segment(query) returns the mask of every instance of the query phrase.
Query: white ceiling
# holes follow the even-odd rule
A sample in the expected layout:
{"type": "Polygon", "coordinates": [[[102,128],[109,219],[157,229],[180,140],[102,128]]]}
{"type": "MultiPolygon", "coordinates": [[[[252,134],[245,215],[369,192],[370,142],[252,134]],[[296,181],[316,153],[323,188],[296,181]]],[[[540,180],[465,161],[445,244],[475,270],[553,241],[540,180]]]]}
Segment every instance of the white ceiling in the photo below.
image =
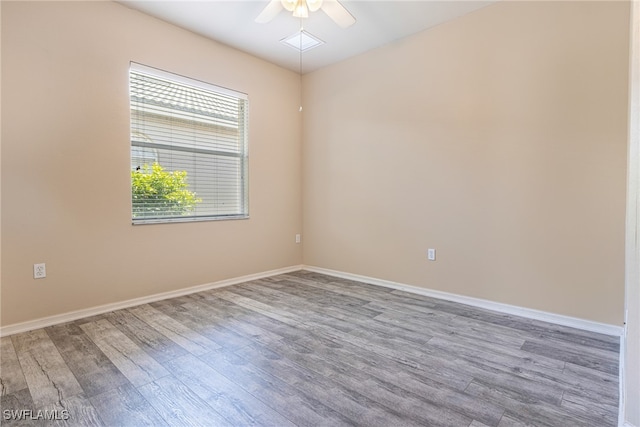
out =
{"type": "MultiPolygon", "coordinates": [[[[467,0],[392,0],[388,1],[372,0],[341,0],[342,4],[358,21],[349,28],[343,29],[338,26],[321,10],[310,14],[308,19],[303,20],[303,26],[306,31],[323,40],[325,44],[303,53],[303,73],[310,72],[437,25],[483,7],[496,1],[467,0]]],[[[194,1],[180,0],[121,0],[122,4],[222,43],[249,53],[296,72],[300,71],[300,58],[296,50],[279,42],[280,40],[300,30],[300,20],[284,10],[269,23],[259,24],[254,21],[269,1],[225,0],[194,1]]]]}

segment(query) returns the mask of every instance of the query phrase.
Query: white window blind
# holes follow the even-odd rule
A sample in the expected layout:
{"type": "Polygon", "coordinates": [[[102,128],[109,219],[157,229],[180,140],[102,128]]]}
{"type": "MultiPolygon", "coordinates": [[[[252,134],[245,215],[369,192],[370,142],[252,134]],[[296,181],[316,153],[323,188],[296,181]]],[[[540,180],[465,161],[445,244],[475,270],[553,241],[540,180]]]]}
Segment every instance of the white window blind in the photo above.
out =
{"type": "Polygon", "coordinates": [[[130,69],[132,219],[134,224],[145,223],[244,218],[248,217],[248,155],[247,151],[248,99],[244,94],[138,64],[132,63],[130,69]]]}

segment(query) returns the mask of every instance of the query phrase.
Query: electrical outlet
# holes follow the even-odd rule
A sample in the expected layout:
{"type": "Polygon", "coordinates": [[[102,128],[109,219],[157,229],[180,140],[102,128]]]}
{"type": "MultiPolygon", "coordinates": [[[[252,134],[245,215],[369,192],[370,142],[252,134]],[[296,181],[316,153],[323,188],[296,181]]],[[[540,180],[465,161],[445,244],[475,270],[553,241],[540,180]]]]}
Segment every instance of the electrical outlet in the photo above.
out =
{"type": "Polygon", "coordinates": [[[295,237],[295,242],[297,243],[301,243],[301,236],[300,234],[296,234],[295,237]]]}
{"type": "Polygon", "coordinates": [[[37,263],[39,264],[34,264],[33,269],[34,279],[38,279],[45,278],[46,276],[46,267],[45,263],[37,263]]]}
{"type": "Polygon", "coordinates": [[[436,251],[437,250],[429,248],[427,252],[427,256],[428,260],[433,261],[437,260],[436,259],[436,251]]]}

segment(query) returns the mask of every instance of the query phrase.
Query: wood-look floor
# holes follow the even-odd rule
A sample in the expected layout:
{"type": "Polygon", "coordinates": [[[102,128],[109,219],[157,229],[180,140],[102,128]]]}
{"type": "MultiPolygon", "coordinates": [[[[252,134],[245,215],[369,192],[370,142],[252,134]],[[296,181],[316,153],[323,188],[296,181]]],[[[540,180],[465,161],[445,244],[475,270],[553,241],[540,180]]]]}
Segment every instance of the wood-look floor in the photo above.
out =
{"type": "Polygon", "coordinates": [[[160,426],[166,425],[237,426],[327,426],[346,425],[387,426],[613,426],[617,425],[619,339],[392,290],[303,271],[148,304],[3,338],[1,342],[1,421],[2,425],[160,426]],[[54,416],[59,420],[47,422],[42,419],[54,416]]]}

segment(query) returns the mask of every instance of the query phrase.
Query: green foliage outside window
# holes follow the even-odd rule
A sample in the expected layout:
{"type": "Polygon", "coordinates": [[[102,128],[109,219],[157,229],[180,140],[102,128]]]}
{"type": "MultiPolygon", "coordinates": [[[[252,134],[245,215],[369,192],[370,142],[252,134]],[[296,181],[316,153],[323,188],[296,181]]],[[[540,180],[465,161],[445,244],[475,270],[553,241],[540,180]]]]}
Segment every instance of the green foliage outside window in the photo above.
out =
{"type": "Polygon", "coordinates": [[[157,162],[150,165],[146,164],[131,172],[132,186],[133,217],[161,217],[175,215],[187,215],[191,213],[197,204],[203,201],[193,192],[188,190],[187,171],[166,171],[157,162]]]}

